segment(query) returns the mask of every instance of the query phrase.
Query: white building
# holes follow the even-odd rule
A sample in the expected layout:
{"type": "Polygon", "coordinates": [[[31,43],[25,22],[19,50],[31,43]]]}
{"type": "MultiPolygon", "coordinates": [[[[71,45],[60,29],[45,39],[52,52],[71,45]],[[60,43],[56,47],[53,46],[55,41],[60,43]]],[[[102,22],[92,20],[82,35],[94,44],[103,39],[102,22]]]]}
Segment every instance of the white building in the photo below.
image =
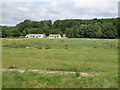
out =
{"type": "Polygon", "coordinates": [[[48,38],[62,38],[60,34],[50,34],[48,38]]]}
{"type": "Polygon", "coordinates": [[[62,38],[67,38],[65,34],[64,33],[62,38]]]}
{"type": "Polygon", "coordinates": [[[24,37],[29,38],[44,38],[46,36],[43,34],[28,34],[24,37]]]}

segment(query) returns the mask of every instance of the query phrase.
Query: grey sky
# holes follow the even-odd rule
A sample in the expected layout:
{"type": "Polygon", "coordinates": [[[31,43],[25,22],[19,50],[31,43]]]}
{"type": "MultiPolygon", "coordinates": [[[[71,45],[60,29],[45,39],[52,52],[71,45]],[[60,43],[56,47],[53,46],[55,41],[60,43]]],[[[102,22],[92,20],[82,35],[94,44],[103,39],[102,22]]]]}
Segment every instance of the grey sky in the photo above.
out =
{"type": "Polygon", "coordinates": [[[0,8],[0,10],[2,13],[2,23],[0,23],[0,24],[5,25],[15,25],[20,22],[25,20],[26,19],[34,20],[38,21],[43,20],[50,20],[54,21],[58,19],[81,19],[98,18],[113,18],[118,16],[118,1],[120,0],[5,0],[1,2],[2,6],[2,8],[0,8]]]}

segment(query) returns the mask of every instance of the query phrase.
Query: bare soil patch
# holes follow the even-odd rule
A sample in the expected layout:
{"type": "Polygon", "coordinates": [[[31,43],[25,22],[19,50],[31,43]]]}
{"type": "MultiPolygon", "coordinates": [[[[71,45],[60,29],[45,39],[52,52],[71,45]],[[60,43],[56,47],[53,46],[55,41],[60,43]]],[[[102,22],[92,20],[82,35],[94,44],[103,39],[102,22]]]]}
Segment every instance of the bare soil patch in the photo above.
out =
{"type": "MultiPolygon", "coordinates": [[[[68,71],[57,71],[43,70],[35,70],[21,69],[10,69],[0,68],[0,71],[3,72],[18,72],[22,73],[27,72],[34,72],[38,73],[51,74],[62,74],[60,75],[65,74],[76,74],[76,73],[77,72],[68,71]]],[[[79,75],[82,76],[95,76],[93,74],[85,72],[78,72],[77,73],[81,74],[79,75]]]]}

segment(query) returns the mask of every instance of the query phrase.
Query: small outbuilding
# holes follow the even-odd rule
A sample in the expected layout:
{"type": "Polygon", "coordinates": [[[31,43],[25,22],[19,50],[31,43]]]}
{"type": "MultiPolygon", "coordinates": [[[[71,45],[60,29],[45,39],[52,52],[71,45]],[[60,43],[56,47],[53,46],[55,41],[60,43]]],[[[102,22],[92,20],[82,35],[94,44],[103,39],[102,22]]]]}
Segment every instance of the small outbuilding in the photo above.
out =
{"type": "Polygon", "coordinates": [[[67,38],[65,34],[64,33],[62,38],[67,38]]]}

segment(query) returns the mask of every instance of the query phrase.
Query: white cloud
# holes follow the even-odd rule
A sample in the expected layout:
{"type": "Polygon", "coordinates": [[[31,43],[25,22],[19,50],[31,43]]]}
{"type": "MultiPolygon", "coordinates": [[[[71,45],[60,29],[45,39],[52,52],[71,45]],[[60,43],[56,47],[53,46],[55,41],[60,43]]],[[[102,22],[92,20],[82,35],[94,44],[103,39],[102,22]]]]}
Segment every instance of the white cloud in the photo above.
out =
{"type": "Polygon", "coordinates": [[[35,0],[2,0],[2,2],[35,2],[35,0]]]}
{"type": "Polygon", "coordinates": [[[25,12],[29,11],[29,8],[23,7],[18,7],[18,10],[25,12]]]}
{"type": "Polygon", "coordinates": [[[113,16],[117,16],[118,10],[118,5],[117,4],[118,0],[88,0],[90,1],[86,0],[74,0],[74,6],[76,11],[77,9],[77,13],[82,13],[87,15],[88,14],[93,15],[97,17],[97,16],[101,16],[102,17],[103,16],[108,17],[113,16]],[[80,10],[82,11],[79,11],[80,10]]]}
{"type": "MultiPolygon", "coordinates": [[[[113,17],[117,17],[118,9],[118,0],[4,0],[2,3],[2,21],[3,23],[1,24],[14,25],[26,19],[37,20],[46,20],[50,19],[54,21],[54,20],[58,19],[79,18],[77,19],[86,18],[96,18],[113,17]]],[[[0,9],[1,11],[1,7],[0,9]]]]}

